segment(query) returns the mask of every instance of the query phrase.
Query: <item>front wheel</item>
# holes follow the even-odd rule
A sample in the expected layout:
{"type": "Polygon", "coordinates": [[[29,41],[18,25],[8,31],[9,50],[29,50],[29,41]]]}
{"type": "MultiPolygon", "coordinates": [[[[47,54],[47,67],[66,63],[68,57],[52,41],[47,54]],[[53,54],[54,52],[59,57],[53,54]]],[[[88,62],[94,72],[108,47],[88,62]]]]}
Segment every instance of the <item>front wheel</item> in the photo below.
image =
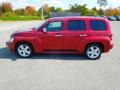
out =
{"type": "Polygon", "coordinates": [[[100,58],[100,57],[102,53],[102,49],[100,45],[96,44],[91,44],[93,45],[89,45],[86,49],[85,52],[85,56],[89,59],[95,60],[100,58]]]}
{"type": "Polygon", "coordinates": [[[30,44],[24,43],[22,43],[18,45],[16,49],[17,54],[21,57],[25,58],[30,57],[33,53],[32,46],[30,44]]]}

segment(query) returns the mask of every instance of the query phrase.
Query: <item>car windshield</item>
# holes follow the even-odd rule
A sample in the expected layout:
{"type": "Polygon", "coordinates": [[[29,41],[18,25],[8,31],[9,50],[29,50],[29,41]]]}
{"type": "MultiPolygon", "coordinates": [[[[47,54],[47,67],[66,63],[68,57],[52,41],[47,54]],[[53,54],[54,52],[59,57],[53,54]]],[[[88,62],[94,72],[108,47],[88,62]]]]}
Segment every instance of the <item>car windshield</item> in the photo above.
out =
{"type": "Polygon", "coordinates": [[[37,30],[47,21],[45,20],[41,22],[39,26],[35,27],[35,30],[37,30]]]}

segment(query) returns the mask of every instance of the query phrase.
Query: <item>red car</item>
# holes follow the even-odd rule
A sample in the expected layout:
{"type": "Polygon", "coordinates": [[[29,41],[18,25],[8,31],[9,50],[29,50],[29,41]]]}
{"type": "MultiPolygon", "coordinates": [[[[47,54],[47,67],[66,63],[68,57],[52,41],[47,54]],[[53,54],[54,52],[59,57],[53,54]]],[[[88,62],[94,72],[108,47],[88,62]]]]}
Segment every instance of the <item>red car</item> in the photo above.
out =
{"type": "Polygon", "coordinates": [[[40,25],[39,27],[21,31],[18,31],[12,34],[11,37],[10,41],[7,42],[7,46],[14,52],[16,52],[19,56],[24,57],[24,58],[29,57],[35,53],[77,53],[84,54],[87,58],[92,59],[94,60],[99,58],[103,52],[104,53],[105,53],[112,49],[113,45],[112,40],[112,34],[109,22],[108,20],[103,18],[97,17],[55,17],[57,18],[52,18],[47,20],[40,25]]]}

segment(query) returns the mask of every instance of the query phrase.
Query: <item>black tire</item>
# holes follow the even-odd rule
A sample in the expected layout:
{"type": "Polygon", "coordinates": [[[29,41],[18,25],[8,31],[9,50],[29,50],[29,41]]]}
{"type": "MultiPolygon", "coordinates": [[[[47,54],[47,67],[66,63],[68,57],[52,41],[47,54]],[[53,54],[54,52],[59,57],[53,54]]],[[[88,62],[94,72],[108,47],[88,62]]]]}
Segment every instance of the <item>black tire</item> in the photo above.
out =
{"type": "Polygon", "coordinates": [[[86,58],[91,60],[95,60],[100,58],[102,53],[102,47],[98,44],[91,44],[87,46],[84,53],[86,58]],[[90,51],[93,47],[95,49],[96,48],[98,50],[94,51],[90,51]],[[96,56],[95,54],[96,52],[96,56]],[[90,54],[90,52],[91,52],[91,53],[90,54]]]}
{"type": "Polygon", "coordinates": [[[27,58],[32,56],[33,54],[33,46],[32,48],[31,44],[27,43],[19,43],[16,48],[16,51],[17,55],[23,58],[27,58]],[[20,48],[23,46],[25,48],[26,46],[26,50],[22,50],[22,48],[21,51],[23,51],[23,52],[26,51],[26,55],[22,55],[22,52],[20,54],[20,48]],[[28,54],[27,52],[28,50],[28,54]],[[28,48],[28,49],[27,50],[27,48],[28,48]]]}

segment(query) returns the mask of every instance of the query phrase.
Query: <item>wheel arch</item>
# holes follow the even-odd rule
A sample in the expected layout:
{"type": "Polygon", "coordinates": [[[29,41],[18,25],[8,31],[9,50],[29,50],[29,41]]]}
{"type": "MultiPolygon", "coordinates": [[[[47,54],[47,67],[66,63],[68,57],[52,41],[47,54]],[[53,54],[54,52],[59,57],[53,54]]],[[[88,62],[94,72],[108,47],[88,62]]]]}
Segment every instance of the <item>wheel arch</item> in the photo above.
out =
{"type": "Polygon", "coordinates": [[[104,44],[100,42],[91,42],[87,44],[86,45],[84,49],[84,52],[86,50],[89,45],[93,45],[94,44],[98,45],[102,48],[102,52],[104,52],[104,44]]]}
{"type": "Polygon", "coordinates": [[[31,42],[23,41],[18,41],[20,42],[16,42],[15,45],[15,53],[17,49],[17,47],[18,45],[23,43],[28,44],[32,47],[33,52],[34,52],[34,48],[31,42]]]}

